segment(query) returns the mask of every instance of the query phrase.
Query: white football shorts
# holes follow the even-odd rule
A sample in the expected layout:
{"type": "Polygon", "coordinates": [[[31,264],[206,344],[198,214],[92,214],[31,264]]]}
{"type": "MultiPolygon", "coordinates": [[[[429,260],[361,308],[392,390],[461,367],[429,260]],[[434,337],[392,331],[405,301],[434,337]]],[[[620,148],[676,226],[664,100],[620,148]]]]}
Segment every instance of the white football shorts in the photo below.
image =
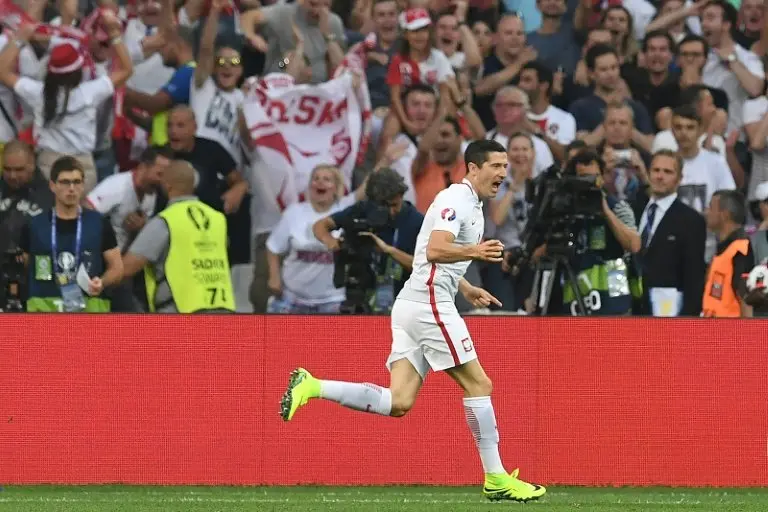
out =
{"type": "Polygon", "coordinates": [[[452,302],[426,303],[397,299],[394,303],[391,313],[392,346],[391,353],[387,360],[387,368],[391,370],[392,364],[401,359],[408,359],[421,376],[423,380],[430,368],[435,372],[455,367],[476,359],[477,355],[471,338],[465,323],[452,302]]]}

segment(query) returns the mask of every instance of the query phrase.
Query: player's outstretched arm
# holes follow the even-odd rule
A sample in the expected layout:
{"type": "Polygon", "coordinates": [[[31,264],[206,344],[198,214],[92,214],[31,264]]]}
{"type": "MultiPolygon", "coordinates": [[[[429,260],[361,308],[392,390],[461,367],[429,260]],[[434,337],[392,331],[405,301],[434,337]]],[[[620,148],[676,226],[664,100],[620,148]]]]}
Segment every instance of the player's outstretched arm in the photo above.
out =
{"type": "Polygon", "coordinates": [[[454,234],[448,231],[435,230],[431,232],[426,251],[426,258],[429,263],[451,263],[474,260],[479,260],[493,262],[502,262],[503,244],[497,240],[488,240],[479,244],[465,245],[454,244],[455,237],[454,234]]]}

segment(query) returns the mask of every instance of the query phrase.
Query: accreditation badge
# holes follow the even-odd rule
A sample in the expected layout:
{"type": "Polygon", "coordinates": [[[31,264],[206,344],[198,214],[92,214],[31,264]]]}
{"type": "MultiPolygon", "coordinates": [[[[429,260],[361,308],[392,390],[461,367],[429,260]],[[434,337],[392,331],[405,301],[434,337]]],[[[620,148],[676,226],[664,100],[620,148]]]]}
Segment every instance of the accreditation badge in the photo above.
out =
{"type": "Polygon", "coordinates": [[[44,281],[50,281],[53,277],[51,256],[45,256],[37,255],[34,262],[35,268],[35,280],[44,281]]]}

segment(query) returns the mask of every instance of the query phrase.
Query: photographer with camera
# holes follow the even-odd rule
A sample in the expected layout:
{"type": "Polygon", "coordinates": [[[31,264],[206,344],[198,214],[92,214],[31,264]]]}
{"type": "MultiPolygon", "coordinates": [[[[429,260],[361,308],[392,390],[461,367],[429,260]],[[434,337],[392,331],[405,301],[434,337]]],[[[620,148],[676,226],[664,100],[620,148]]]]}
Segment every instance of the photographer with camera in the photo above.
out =
{"type": "Polygon", "coordinates": [[[365,189],[366,200],[317,221],[312,228],[315,237],[335,253],[334,284],[346,288],[346,300],[341,309],[341,313],[358,312],[388,312],[397,294],[410,274],[417,236],[424,218],[410,202],[403,201],[407,187],[402,177],[395,171],[389,168],[383,168],[369,176],[365,189]],[[344,229],[343,239],[339,240],[330,233],[337,229],[344,229]]]}
{"type": "MultiPolygon", "coordinates": [[[[630,314],[632,303],[629,282],[629,265],[626,260],[627,253],[637,253],[641,248],[641,238],[638,232],[634,213],[630,205],[607,193],[604,187],[605,164],[593,150],[582,150],[571,159],[563,177],[552,181],[556,193],[561,185],[571,187],[575,196],[568,198],[554,196],[549,207],[555,209],[566,202],[571,210],[581,212],[570,217],[565,213],[560,228],[564,233],[549,233],[543,253],[545,259],[560,256],[567,259],[565,276],[557,267],[554,279],[549,279],[555,286],[562,280],[563,314],[620,315],[630,314]]],[[[559,292],[558,285],[553,287],[547,301],[556,306],[559,292]]],[[[548,312],[560,313],[554,305],[548,312]]],[[[562,188],[564,194],[570,189],[562,188]]],[[[540,246],[537,252],[543,252],[540,246]]]]}
{"type": "Polygon", "coordinates": [[[53,204],[53,195],[46,180],[36,169],[35,156],[30,146],[17,140],[12,140],[5,145],[2,160],[3,166],[2,178],[0,182],[0,311],[24,311],[24,293],[23,288],[26,282],[24,265],[18,245],[25,225],[34,217],[51,208],[53,204]]]}
{"type": "Polygon", "coordinates": [[[630,201],[634,200],[647,183],[647,167],[650,162],[650,155],[643,149],[632,142],[632,135],[634,128],[634,114],[631,108],[623,103],[614,103],[607,106],[603,123],[604,129],[604,139],[597,149],[605,163],[606,171],[604,175],[604,188],[617,199],[630,201]]]}

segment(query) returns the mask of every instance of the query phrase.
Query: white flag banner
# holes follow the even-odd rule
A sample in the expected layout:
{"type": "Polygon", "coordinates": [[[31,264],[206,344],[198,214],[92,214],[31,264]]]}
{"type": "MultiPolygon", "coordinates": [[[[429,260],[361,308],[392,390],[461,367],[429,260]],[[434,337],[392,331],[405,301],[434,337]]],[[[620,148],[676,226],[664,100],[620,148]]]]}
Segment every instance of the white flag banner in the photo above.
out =
{"type": "Polygon", "coordinates": [[[295,85],[291,77],[284,74],[270,74],[254,83],[247,94],[243,107],[244,116],[251,135],[252,147],[261,163],[260,168],[270,176],[260,176],[259,183],[270,188],[281,209],[294,202],[302,200],[309,184],[310,173],[317,165],[328,164],[337,166],[343,174],[346,188],[351,189],[352,173],[356,163],[363,132],[363,114],[365,107],[353,85],[352,74],[346,73],[341,76],[325,83],[314,85],[295,85]]]}

